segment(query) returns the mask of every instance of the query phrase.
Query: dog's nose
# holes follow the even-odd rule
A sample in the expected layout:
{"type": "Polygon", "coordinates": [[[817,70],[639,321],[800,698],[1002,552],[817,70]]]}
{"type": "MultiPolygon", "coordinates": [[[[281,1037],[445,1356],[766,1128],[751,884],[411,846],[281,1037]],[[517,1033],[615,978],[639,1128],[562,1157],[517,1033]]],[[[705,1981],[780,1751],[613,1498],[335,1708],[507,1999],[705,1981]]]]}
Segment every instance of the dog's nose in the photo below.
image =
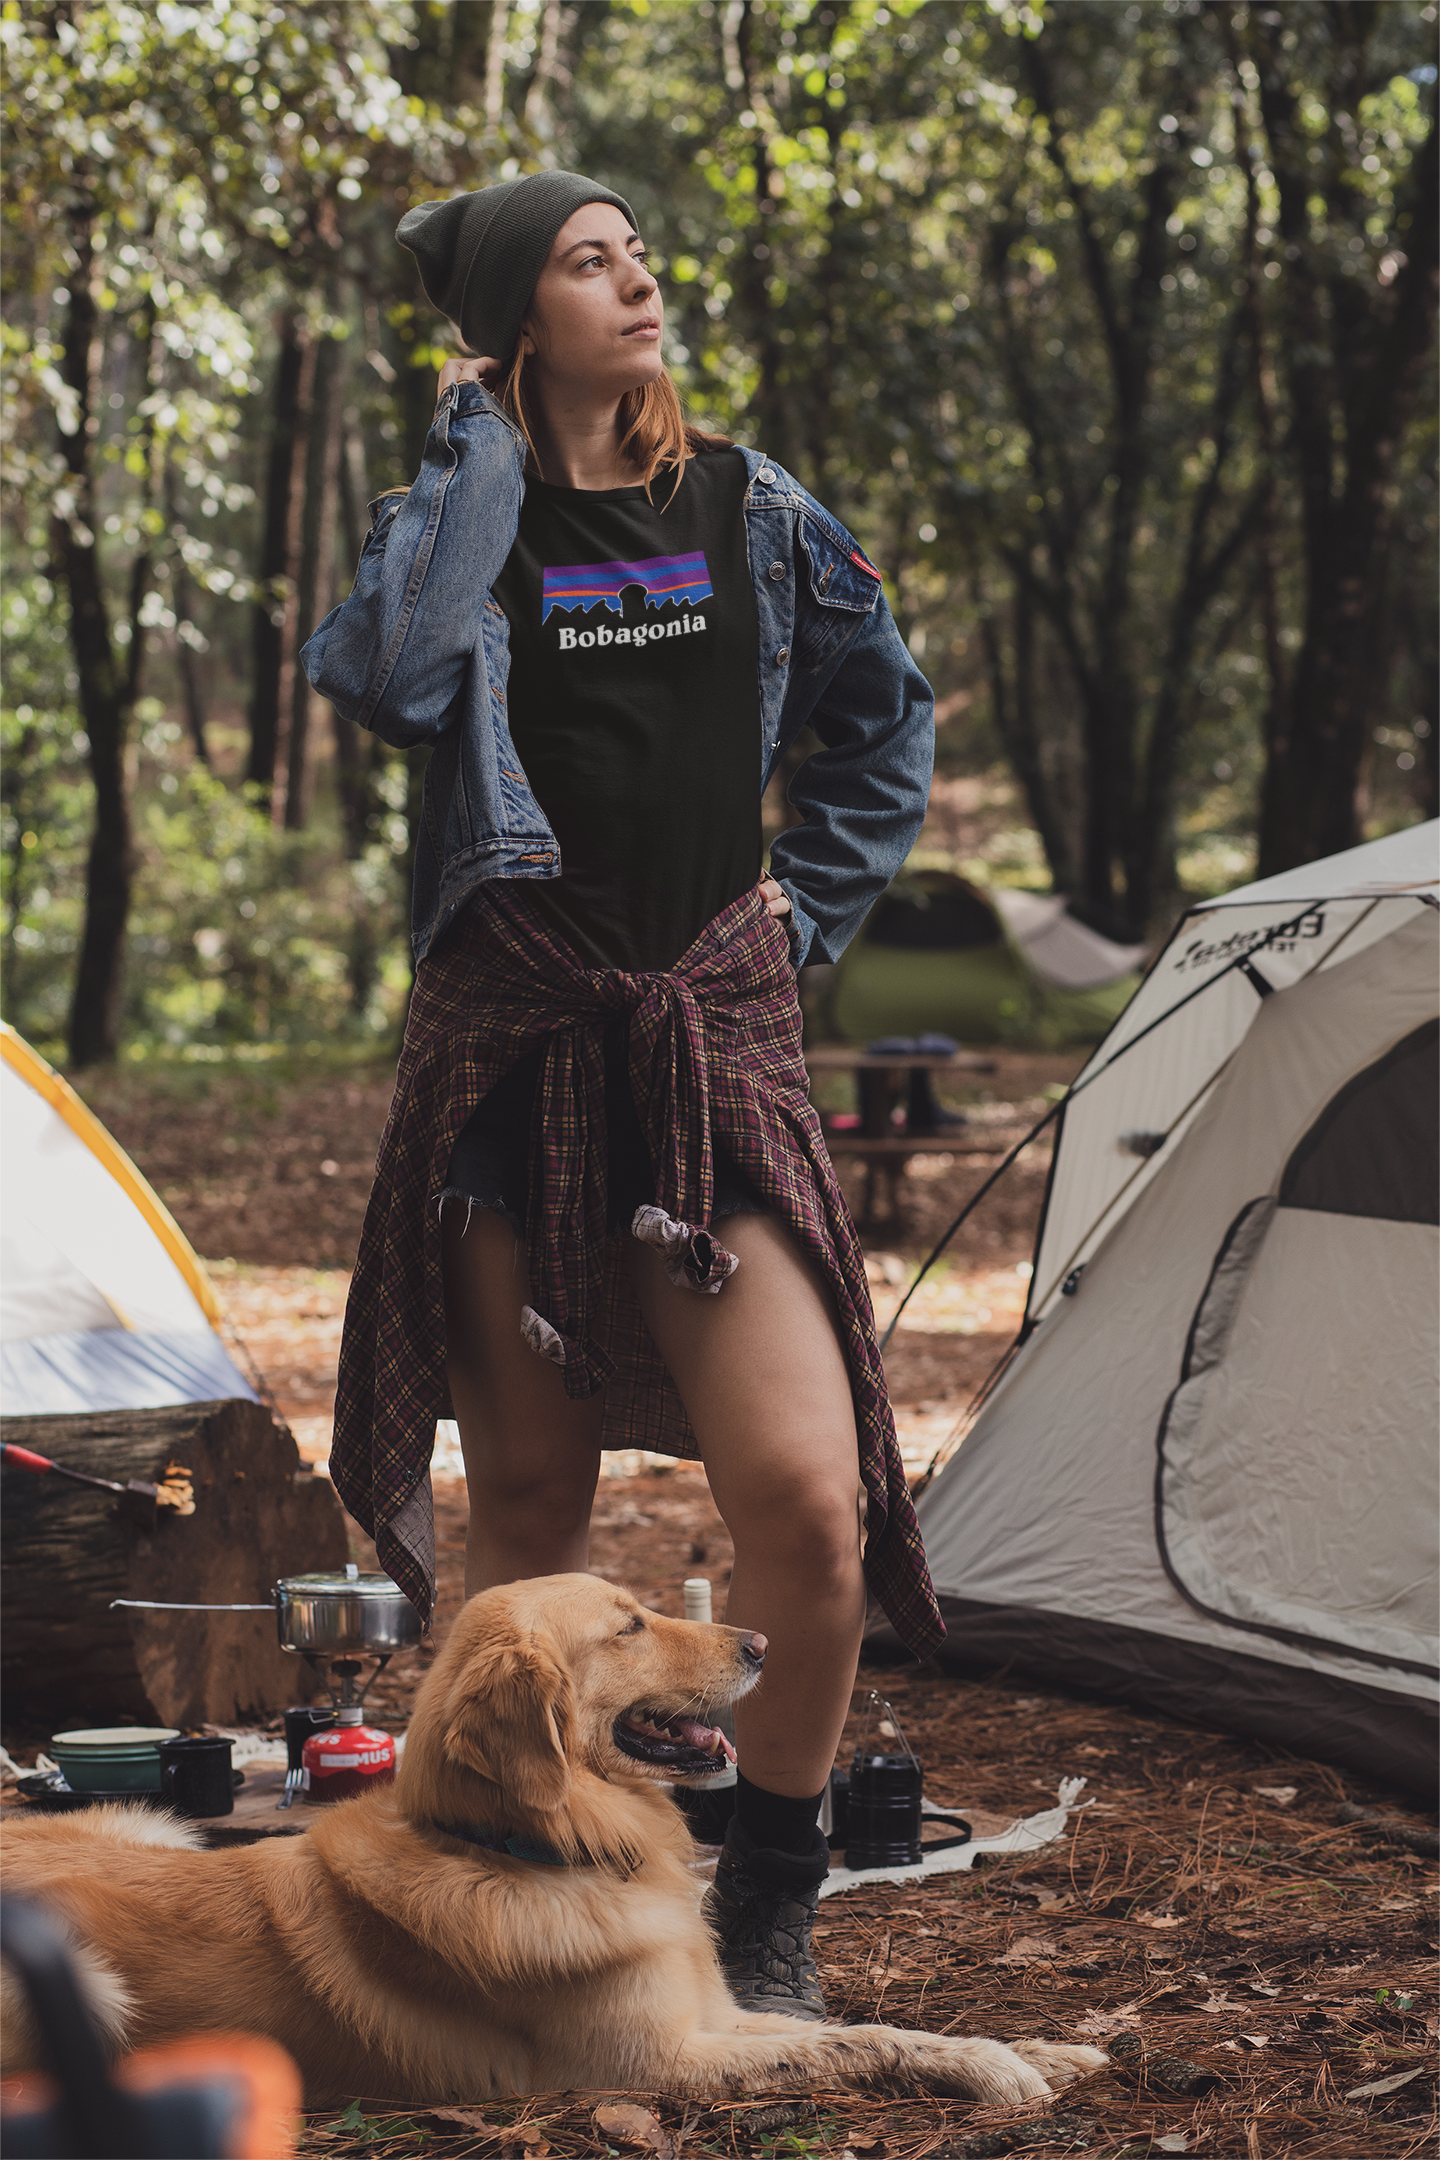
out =
{"type": "Polygon", "coordinates": [[[747,1662],[758,1667],[763,1663],[768,1647],[767,1637],[760,1633],[752,1633],[743,1639],[740,1647],[742,1656],[747,1662]]]}

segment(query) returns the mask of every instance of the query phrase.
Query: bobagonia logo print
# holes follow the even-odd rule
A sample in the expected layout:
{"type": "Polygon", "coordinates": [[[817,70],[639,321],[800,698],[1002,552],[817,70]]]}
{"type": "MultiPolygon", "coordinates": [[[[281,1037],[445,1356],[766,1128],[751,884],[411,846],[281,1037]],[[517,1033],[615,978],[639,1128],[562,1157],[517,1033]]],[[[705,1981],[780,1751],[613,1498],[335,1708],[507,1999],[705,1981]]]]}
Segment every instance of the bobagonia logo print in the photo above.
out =
{"type": "Polygon", "coordinates": [[[714,592],[703,551],[645,559],[543,568],[542,625],[556,612],[579,616],[588,626],[579,630],[570,623],[559,625],[558,649],[563,651],[617,645],[643,645],[657,638],[688,635],[708,628],[704,615],[692,612],[714,592]],[[612,627],[608,618],[620,618],[619,627],[612,627]]]}

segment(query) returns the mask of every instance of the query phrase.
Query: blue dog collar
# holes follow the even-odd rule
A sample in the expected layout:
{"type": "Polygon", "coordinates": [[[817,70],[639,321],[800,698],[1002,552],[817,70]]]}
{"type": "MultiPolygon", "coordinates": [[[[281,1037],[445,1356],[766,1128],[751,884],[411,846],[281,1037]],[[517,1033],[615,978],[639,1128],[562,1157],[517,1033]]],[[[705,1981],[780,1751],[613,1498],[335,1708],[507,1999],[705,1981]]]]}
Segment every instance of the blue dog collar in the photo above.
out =
{"type": "Polygon", "coordinates": [[[440,1823],[435,1826],[445,1834],[488,1851],[505,1854],[518,1859],[540,1865],[563,1867],[575,1864],[554,1847],[536,1843],[512,1834],[505,1834],[486,1825],[452,1825],[440,1823]]]}

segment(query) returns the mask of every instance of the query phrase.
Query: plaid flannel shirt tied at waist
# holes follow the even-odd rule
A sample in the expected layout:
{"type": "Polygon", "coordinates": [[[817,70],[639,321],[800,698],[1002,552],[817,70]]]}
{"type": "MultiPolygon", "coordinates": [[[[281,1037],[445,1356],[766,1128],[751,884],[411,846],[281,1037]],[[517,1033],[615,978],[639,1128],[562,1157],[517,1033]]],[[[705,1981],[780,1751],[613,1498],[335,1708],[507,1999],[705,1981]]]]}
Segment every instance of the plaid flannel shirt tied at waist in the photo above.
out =
{"type": "MultiPolygon", "coordinates": [[[[712,1070],[723,1062],[727,1103],[721,1129],[739,1124],[753,1146],[776,1116],[776,1087],[806,1098],[807,1079],[799,1048],[798,1007],[786,936],[754,891],[747,891],[712,920],[669,973],[583,969],[560,943],[541,932],[523,897],[496,883],[473,913],[493,918],[481,968],[471,977],[488,1019],[514,1038],[516,1058],[544,1042],[533,1120],[527,1245],[534,1302],[521,1322],[530,1348],[562,1367],[567,1395],[586,1398],[612,1376],[611,1360],[588,1333],[604,1265],[607,1142],[604,1059],[605,1026],[616,1013],[627,1013],[630,1085],[655,1169],[656,1206],[638,1210],[632,1232],[661,1250],[672,1283],[714,1295],[739,1263],[707,1229],[714,1201],[712,1070]],[[753,1055],[762,1053],[765,1085],[759,1085],[753,1055]]],[[[421,969],[415,1000],[429,996],[434,976],[447,972],[421,969]]],[[[435,981],[434,993],[449,1008],[454,985],[435,981]]]]}

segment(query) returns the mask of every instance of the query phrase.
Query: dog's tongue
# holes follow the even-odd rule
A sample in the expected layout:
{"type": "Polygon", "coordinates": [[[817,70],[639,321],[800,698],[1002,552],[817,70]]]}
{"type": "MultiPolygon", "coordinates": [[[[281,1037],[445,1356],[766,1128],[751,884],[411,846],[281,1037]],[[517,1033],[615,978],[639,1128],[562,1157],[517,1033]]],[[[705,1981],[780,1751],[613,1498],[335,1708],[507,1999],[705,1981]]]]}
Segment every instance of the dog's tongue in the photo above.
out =
{"type": "Polygon", "coordinates": [[[719,1729],[706,1726],[697,1721],[681,1718],[673,1721],[674,1728],[692,1745],[705,1752],[713,1751],[717,1736],[726,1759],[733,1764],[736,1760],[735,1750],[728,1739],[719,1729]]]}

